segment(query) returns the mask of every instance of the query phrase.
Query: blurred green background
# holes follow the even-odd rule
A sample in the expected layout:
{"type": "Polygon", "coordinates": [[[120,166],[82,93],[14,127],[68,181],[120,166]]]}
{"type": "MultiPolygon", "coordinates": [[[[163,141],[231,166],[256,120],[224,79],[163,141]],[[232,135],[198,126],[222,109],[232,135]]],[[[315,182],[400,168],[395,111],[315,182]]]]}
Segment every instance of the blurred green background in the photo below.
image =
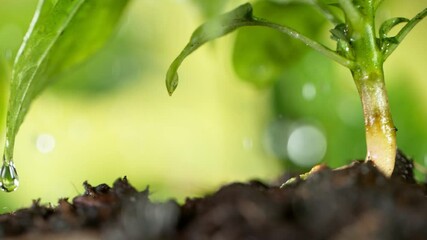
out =
{"type": "MultiPolygon", "coordinates": [[[[243,29],[205,46],[189,57],[180,70],[181,84],[172,98],[167,95],[164,78],[168,66],[186,43],[194,29],[206,19],[245,2],[238,0],[138,0],[131,3],[116,34],[103,50],[48,89],[34,103],[17,137],[15,159],[21,185],[14,193],[0,193],[0,211],[4,212],[30,205],[32,198],[54,203],[61,197],[71,197],[83,192],[81,183],[86,180],[95,185],[104,182],[111,184],[117,177],[127,176],[139,190],[149,185],[152,191],[152,198],[159,200],[202,195],[227,182],[252,179],[273,180],[286,170],[302,171],[319,162],[325,162],[334,167],[347,164],[351,159],[364,159],[365,146],[362,111],[356,89],[347,70],[291,39],[270,30],[255,28],[243,29]]],[[[427,166],[427,95],[426,62],[427,21],[420,23],[385,64],[386,77],[393,117],[398,128],[398,144],[403,151],[423,166],[427,166]]],[[[0,0],[0,112],[4,129],[5,102],[8,94],[8,76],[12,62],[35,10],[36,0],[0,0]]],[[[279,5],[266,0],[254,2],[255,14],[296,28],[333,48],[328,31],[333,27],[311,8],[297,5],[279,5]]],[[[394,0],[385,2],[378,15],[379,20],[397,16],[411,17],[427,6],[427,0],[412,1],[408,4],[394,0]]]]}

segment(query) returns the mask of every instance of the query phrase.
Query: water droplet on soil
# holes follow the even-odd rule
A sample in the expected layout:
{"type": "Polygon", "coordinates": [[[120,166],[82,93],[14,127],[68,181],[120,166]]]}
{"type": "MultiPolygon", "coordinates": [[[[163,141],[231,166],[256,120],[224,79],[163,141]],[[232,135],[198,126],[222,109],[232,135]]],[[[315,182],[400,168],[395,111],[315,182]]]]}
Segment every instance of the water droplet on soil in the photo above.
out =
{"type": "Polygon", "coordinates": [[[6,192],[10,192],[14,191],[18,188],[19,184],[19,180],[17,172],[12,161],[6,162],[8,161],[3,161],[3,165],[0,171],[0,176],[1,180],[0,185],[1,190],[5,191],[6,192]]]}

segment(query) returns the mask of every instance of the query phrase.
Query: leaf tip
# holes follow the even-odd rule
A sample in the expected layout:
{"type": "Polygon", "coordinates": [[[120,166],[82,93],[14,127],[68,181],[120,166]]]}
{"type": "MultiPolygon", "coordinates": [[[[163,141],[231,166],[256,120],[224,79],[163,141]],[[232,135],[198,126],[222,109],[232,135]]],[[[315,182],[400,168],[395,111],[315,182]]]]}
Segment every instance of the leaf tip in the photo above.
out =
{"type": "Polygon", "coordinates": [[[166,82],[166,87],[168,92],[171,97],[172,95],[176,88],[177,88],[179,79],[178,76],[177,72],[173,69],[169,69],[168,73],[167,71],[166,82]]]}

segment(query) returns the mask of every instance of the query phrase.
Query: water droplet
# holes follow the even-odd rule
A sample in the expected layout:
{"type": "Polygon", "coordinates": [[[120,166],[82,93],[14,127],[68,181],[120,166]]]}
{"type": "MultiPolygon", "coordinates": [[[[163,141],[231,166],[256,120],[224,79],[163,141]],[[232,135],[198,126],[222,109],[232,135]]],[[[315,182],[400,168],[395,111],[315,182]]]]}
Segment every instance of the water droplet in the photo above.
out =
{"type": "Polygon", "coordinates": [[[1,190],[5,191],[6,192],[10,192],[14,191],[18,188],[19,184],[19,180],[17,172],[12,161],[8,162],[4,161],[0,173],[1,180],[0,185],[1,190]]]}
{"type": "Polygon", "coordinates": [[[302,95],[305,100],[309,101],[313,100],[316,96],[317,93],[316,88],[313,83],[305,83],[303,86],[302,91],[302,95]]]}
{"type": "Polygon", "coordinates": [[[288,140],[287,149],[289,159],[296,164],[302,166],[311,166],[317,163],[322,160],[326,152],[327,146],[327,142],[326,138],[322,132],[317,128],[313,126],[309,125],[304,125],[293,130],[290,135],[288,140]]]}

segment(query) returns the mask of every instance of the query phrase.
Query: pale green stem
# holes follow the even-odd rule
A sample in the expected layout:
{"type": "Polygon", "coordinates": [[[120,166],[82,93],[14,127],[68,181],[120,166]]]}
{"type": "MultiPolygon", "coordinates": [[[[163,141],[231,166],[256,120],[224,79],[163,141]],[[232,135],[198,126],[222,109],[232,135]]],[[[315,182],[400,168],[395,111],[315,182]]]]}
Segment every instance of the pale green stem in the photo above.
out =
{"type": "Polygon", "coordinates": [[[351,69],[361,100],[363,108],[365,124],[367,151],[366,160],[371,160],[378,168],[382,172],[387,176],[391,176],[395,165],[396,147],[396,131],[392,120],[384,78],[383,67],[384,59],[380,48],[376,39],[374,21],[373,15],[367,14],[358,24],[358,26],[351,28],[357,31],[351,33],[353,41],[352,44],[355,54],[356,67],[351,69]]]}
{"type": "Polygon", "coordinates": [[[396,130],[393,123],[390,111],[386,89],[382,69],[378,69],[370,72],[356,72],[353,74],[359,93],[363,107],[365,122],[367,153],[366,160],[370,160],[387,176],[391,176],[395,165],[396,147],[396,130]]]}

